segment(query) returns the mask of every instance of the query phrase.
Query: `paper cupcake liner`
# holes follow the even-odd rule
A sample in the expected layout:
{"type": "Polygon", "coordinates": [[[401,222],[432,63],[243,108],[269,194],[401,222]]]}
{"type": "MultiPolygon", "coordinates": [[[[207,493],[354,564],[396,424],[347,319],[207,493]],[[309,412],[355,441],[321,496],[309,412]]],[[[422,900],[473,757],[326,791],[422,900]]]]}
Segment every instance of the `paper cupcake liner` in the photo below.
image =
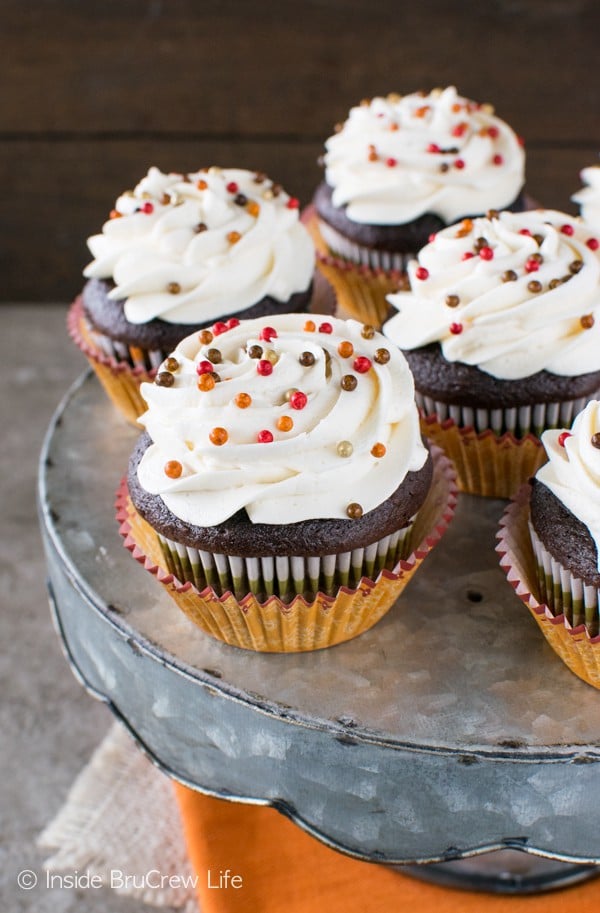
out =
{"type": "Polygon", "coordinates": [[[404,254],[378,250],[362,246],[346,238],[324,221],[318,219],[318,229],[330,253],[359,265],[367,266],[374,270],[405,272],[409,261],[415,257],[415,253],[404,254]]]}
{"type": "MultiPolygon", "coordinates": [[[[591,635],[584,621],[576,624],[569,620],[568,614],[575,621],[581,616],[579,588],[571,574],[556,561],[553,569],[552,561],[545,563],[541,551],[539,559],[530,535],[529,516],[530,485],[523,485],[503,515],[497,537],[499,541],[496,550],[500,555],[500,564],[517,595],[530,611],[549,644],[573,673],[588,684],[600,689],[600,634],[591,635]],[[546,593],[551,593],[565,609],[554,610],[544,601],[546,593]]],[[[596,618],[593,624],[597,625],[599,591],[594,590],[595,596],[579,581],[583,589],[583,615],[587,614],[592,618],[592,608],[585,608],[586,600],[596,600],[596,618]]]]}
{"type": "Polygon", "coordinates": [[[456,502],[453,466],[437,448],[433,448],[434,475],[430,491],[411,528],[410,539],[412,551],[398,561],[392,570],[382,569],[374,580],[364,575],[355,587],[341,585],[332,596],[319,591],[312,599],[300,593],[287,602],[274,594],[261,602],[252,592],[236,596],[229,590],[220,595],[209,585],[201,590],[190,581],[183,581],[167,568],[162,548],[157,534],[137,512],[130,500],[125,480],[121,484],[117,496],[117,517],[125,545],[139,562],[160,581],[183,612],[204,631],[227,644],[261,652],[298,652],[323,648],[347,641],[372,627],[391,607],[427,555],[439,541],[452,517],[456,502]]]}
{"type": "Polygon", "coordinates": [[[140,385],[145,382],[152,382],[156,372],[155,368],[147,370],[145,366],[147,358],[141,350],[133,347],[129,351],[135,353],[138,362],[135,366],[127,360],[118,358],[107,344],[103,344],[98,340],[107,338],[93,332],[85,316],[81,297],[78,297],[69,310],[67,324],[70,336],[86,357],[107,394],[120,413],[131,423],[138,427],[137,418],[147,409],[140,393],[140,385]]]}
{"type": "Polygon", "coordinates": [[[303,220],[312,237],[316,247],[318,269],[334,289],[340,311],[349,316],[379,328],[387,317],[390,308],[385,296],[405,287],[408,280],[403,266],[396,268],[384,268],[370,263],[334,255],[322,235],[320,225],[313,208],[309,207],[303,220]]]}

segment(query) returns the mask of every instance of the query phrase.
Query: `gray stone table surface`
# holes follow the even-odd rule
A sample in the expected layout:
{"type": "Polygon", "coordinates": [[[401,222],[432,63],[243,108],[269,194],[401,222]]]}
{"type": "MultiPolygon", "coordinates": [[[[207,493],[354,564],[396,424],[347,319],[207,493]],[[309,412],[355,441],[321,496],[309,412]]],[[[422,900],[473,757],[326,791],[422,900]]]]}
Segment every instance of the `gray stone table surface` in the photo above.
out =
{"type": "Polygon", "coordinates": [[[96,891],[48,890],[40,886],[28,892],[19,890],[15,876],[25,868],[40,873],[43,854],[34,846],[38,834],[61,807],[72,783],[113,720],[106,707],[90,699],[73,677],[65,661],[51,623],[45,586],[46,568],[38,528],[35,497],[38,455],[49,420],[68,386],[85,367],[85,361],[65,332],[65,305],[3,305],[0,341],[0,374],[1,378],[0,423],[3,444],[0,448],[0,502],[2,509],[0,564],[0,638],[0,769],[4,772],[0,780],[0,910],[10,913],[133,913],[157,909],[119,896],[107,888],[96,891]]]}

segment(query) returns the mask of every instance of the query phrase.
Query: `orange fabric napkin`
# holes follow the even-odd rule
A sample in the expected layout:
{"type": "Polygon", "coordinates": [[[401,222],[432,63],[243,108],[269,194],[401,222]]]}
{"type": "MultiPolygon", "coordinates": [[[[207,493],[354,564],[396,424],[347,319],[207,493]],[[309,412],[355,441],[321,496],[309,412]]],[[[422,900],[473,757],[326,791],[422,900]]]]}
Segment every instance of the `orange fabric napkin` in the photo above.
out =
{"type": "Polygon", "coordinates": [[[176,789],[191,863],[198,876],[198,895],[202,913],[355,913],[478,913],[583,913],[597,913],[600,908],[600,882],[595,879],[575,887],[533,896],[500,896],[449,889],[425,883],[382,866],[355,860],[330,849],[307,834],[272,808],[234,803],[204,796],[176,784],[176,789]],[[231,886],[233,875],[241,875],[241,887],[231,886]]]}

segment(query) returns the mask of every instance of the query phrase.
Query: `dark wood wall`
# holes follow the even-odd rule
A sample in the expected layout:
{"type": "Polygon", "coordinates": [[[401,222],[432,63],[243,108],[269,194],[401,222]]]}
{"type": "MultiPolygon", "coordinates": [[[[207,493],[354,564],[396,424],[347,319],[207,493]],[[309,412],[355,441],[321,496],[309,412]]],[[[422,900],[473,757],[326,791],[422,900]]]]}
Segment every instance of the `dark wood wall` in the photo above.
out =
{"type": "Polygon", "coordinates": [[[306,203],[320,175],[316,162],[323,142],[351,105],[372,94],[455,84],[464,95],[492,103],[527,141],[529,191],[544,205],[576,211],[568,197],[580,186],[578,170],[596,161],[600,147],[599,104],[600,0],[483,0],[467,3],[432,0],[253,0],[0,0],[0,172],[2,180],[0,211],[0,267],[3,300],[66,300],[78,290],[87,256],[85,238],[99,228],[120,191],[132,186],[153,163],[165,170],[190,170],[214,163],[264,169],[306,203]]]}

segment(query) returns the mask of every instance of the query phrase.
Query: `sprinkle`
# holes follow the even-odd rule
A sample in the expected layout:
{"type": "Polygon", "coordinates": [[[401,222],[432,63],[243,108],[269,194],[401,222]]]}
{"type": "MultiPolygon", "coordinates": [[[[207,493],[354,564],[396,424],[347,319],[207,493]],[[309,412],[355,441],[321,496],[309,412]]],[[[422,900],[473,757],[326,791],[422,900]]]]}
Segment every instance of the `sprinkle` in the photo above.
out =
{"type": "Polygon", "coordinates": [[[306,394],[299,390],[297,390],[290,396],[289,403],[291,407],[296,410],[300,410],[304,409],[307,404],[307,398],[306,394]]]}
{"type": "Polygon", "coordinates": [[[596,432],[591,438],[591,442],[592,446],[598,449],[600,449],[600,433],[596,432]]]}
{"type": "Polygon", "coordinates": [[[375,334],[375,329],[372,325],[364,324],[361,330],[361,336],[365,339],[372,339],[375,334]]]}
{"type": "Polygon", "coordinates": [[[228,330],[230,330],[240,325],[240,322],[238,318],[232,317],[233,318],[229,318],[226,322],[226,326],[228,330]]]}
{"type": "Polygon", "coordinates": [[[482,246],[479,250],[479,255],[481,259],[488,261],[492,260],[494,256],[494,252],[492,248],[488,246],[482,246]]]}
{"type": "Polygon", "coordinates": [[[591,237],[593,238],[589,238],[586,242],[586,245],[590,250],[595,251],[599,249],[600,243],[597,238],[591,237]]]}
{"type": "Polygon", "coordinates": [[[166,476],[172,479],[176,479],[180,477],[182,473],[183,469],[182,465],[179,461],[171,460],[166,463],[164,467],[164,472],[166,476]]]}
{"type": "Polygon", "coordinates": [[[368,357],[364,356],[358,356],[353,363],[353,369],[358,373],[362,374],[366,373],[370,370],[372,366],[372,362],[368,357]]]}
{"type": "Polygon", "coordinates": [[[206,345],[210,343],[213,339],[213,334],[208,330],[202,330],[199,335],[199,340],[201,344],[206,345]]]}
{"type": "Polygon", "coordinates": [[[123,214],[118,211],[118,210],[114,209],[109,213],[109,218],[112,220],[119,218],[121,218],[123,214]]]}
{"type": "Polygon", "coordinates": [[[260,359],[257,364],[257,370],[258,374],[263,376],[267,376],[271,374],[273,370],[273,366],[269,360],[265,359],[260,359]]]}
{"type": "Polygon", "coordinates": [[[349,458],[353,453],[353,446],[351,442],[346,440],[338,442],[336,449],[339,456],[343,458],[349,458]]]}
{"type": "Polygon", "coordinates": [[[167,286],[167,291],[171,294],[175,295],[181,293],[181,285],[177,282],[170,282],[167,286]]]}
{"type": "Polygon", "coordinates": [[[465,252],[464,252],[461,258],[462,261],[468,260],[473,258],[475,255],[473,252],[467,251],[465,252]]]}
{"type": "Polygon", "coordinates": [[[259,339],[262,341],[270,342],[272,339],[277,338],[277,332],[272,326],[267,326],[262,328],[259,334],[259,339]]]}
{"type": "Polygon", "coordinates": [[[145,202],[140,208],[141,211],[146,214],[152,214],[154,211],[154,205],[150,202],[145,202]]]}
{"type": "Polygon", "coordinates": [[[526,228],[521,228],[523,229],[519,230],[519,234],[523,236],[531,236],[531,232],[530,229],[526,228]]]}
{"type": "Polygon", "coordinates": [[[566,223],[561,226],[560,231],[564,234],[568,236],[572,236],[574,233],[574,226],[570,224],[566,223]]]}
{"type": "Polygon", "coordinates": [[[164,365],[167,371],[172,372],[176,372],[180,366],[178,360],[172,356],[169,356],[165,361],[164,365]]]}
{"type": "Polygon", "coordinates": [[[257,184],[262,184],[267,179],[267,175],[263,172],[256,172],[253,178],[253,182],[257,184]]]}
{"type": "Polygon", "coordinates": [[[440,153],[440,148],[438,144],[434,143],[429,143],[426,149],[427,152],[431,154],[436,154],[440,153]]]}
{"type": "Polygon", "coordinates": [[[294,393],[298,392],[297,388],[290,388],[285,392],[284,397],[285,401],[289,403],[290,400],[294,393]]]}
{"type": "Polygon", "coordinates": [[[217,321],[213,326],[213,332],[215,336],[220,335],[225,332],[226,332],[228,328],[226,323],[221,321],[217,321]]]}
{"type": "Polygon", "coordinates": [[[449,328],[450,333],[453,335],[460,335],[463,331],[463,325],[460,323],[452,323],[449,328]]]}
{"type": "Polygon", "coordinates": [[[461,170],[465,168],[465,163],[463,159],[459,158],[454,161],[454,167],[459,170],[461,170]]]}
{"type": "Polygon", "coordinates": [[[246,206],[246,210],[250,216],[255,217],[255,218],[259,215],[260,211],[260,205],[255,201],[249,201],[246,206]]]}
{"type": "Polygon", "coordinates": [[[245,409],[249,407],[252,403],[252,399],[250,395],[244,392],[239,392],[236,396],[234,401],[236,406],[241,409],[245,409]]]}
{"type": "Polygon", "coordinates": [[[315,322],[311,320],[307,320],[309,321],[306,321],[303,328],[305,332],[315,332],[316,328],[315,322]]]}
{"type": "Polygon", "coordinates": [[[207,225],[203,222],[200,222],[195,225],[193,229],[193,232],[198,234],[202,233],[208,229],[207,225]]]}
{"type": "Polygon", "coordinates": [[[353,344],[349,341],[342,341],[338,346],[337,350],[339,355],[343,358],[348,358],[352,356],[354,352],[354,348],[353,344]]]}
{"type": "Polygon", "coordinates": [[[503,164],[504,160],[503,156],[500,154],[495,154],[493,157],[492,161],[495,166],[499,166],[503,164]]]}
{"type": "Polygon", "coordinates": [[[264,354],[265,359],[267,359],[274,366],[279,360],[279,355],[272,349],[267,349],[264,354]]]}
{"type": "Polygon", "coordinates": [[[274,441],[273,435],[271,431],[267,429],[262,429],[264,430],[259,431],[257,435],[257,443],[270,443],[274,441]]]}
{"type": "Polygon", "coordinates": [[[414,113],[415,117],[421,118],[425,117],[430,110],[430,105],[425,105],[416,109],[414,113]]]}
{"type": "Polygon", "coordinates": [[[174,379],[173,374],[167,371],[157,373],[155,380],[155,384],[159,386],[169,387],[173,386],[175,378],[174,379]]]}
{"type": "Polygon", "coordinates": [[[233,200],[235,204],[241,207],[245,207],[248,202],[248,198],[242,193],[237,193],[233,200]]]}
{"type": "Polygon", "coordinates": [[[341,380],[341,386],[344,391],[350,392],[356,389],[357,383],[357,378],[353,375],[344,375],[341,380]]]}
{"type": "Polygon", "coordinates": [[[524,267],[525,271],[529,273],[539,270],[539,262],[532,257],[525,262],[524,267]]]}
{"type": "Polygon", "coordinates": [[[593,314],[584,315],[580,318],[580,322],[583,329],[587,330],[591,329],[594,325],[595,320],[593,314]]]}
{"type": "Polygon", "coordinates": [[[205,190],[208,188],[208,184],[205,180],[201,179],[197,181],[196,185],[197,189],[201,190],[205,190]]]}
{"type": "Polygon", "coordinates": [[[436,237],[436,233],[431,233],[428,237],[428,241],[429,243],[433,243],[435,241],[436,237]]]}
{"type": "Polygon", "coordinates": [[[448,171],[450,166],[445,162],[444,162],[439,165],[439,172],[444,173],[448,171]]]}
{"type": "Polygon", "coordinates": [[[210,441],[216,446],[222,446],[227,442],[228,438],[228,433],[225,428],[220,427],[216,427],[211,430],[209,437],[210,441]]]}
{"type": "Polygon", "coordinates": [[[262,194],[262,198],[265,200],[269,201],[273,199],[274,195],[272,190],[270,189],[266,189],[262,194]]]}
{"type": "Polygon", "coordinates": [[[295,210],[299,209],[300,204],[298,199],[294,197],[290,197],[287,202],[286,204],[286,208],[293,210],[295,210]]]}
{"type": "Polygon", "coordinates": [[[572,274],[576,274],[580,271],[583,266],[583,260],[573,260],[569,265],[569,270],[572,274]]]}
{"type": "Polygon", "coordinates": [[[252,345],[248,350],[248,354],[251,359],[260,359],[263,354],[263,348],[258,345],[252,345]]]}
{"type": "Polygon", "coordinates": [[[564,282],[561,278],[554,278],[550,280],[549,285],[549,289],[553,290],[558,287],[564,282]]]}
{"type": "Polygon", "coordinates": [[[214,364],[218,364],[222,362],[222,354],[220,350],[215,348],[209,348],[206,354],[207,359],[214,364]]]}
{"type": "Polygon", "coordinates": [[[374,358],[375,362],[379,364],[385,364],[389,362],[390,358],[390,353],[388,349],[384,348],[378,348],[375,353],[374,358]]]}
{"type": "Polygon", "coordinates": [[[237,183],[233,181],[232,181],[228,183],[227,182],[226,188],[228,192],[233,194],[237,193],[239,188],[237,183]]]}
{"type": "Polygon", "coordinates": [[[319,332],[327,334],[331,334],[333,332],[333,328],[332,324],[328,322],[325,322],[320,324],[318,328],[319,332]]]}
{"type": "Polygon", "coordinates": [[[226,237],[228,242],[232,245],[238,243],[241,238],[241,234],[235,230],[228,232],[226,237]]]}
{"type": "Polygon", "coordinates": [[[283,432],[287,432],[293,429],[293,421],[291,417],[287,415],[283,415],[278,418],[276,425],[277,429],[283,432]]]}
{"type": "Polygon", "coordinates": [[[429,276],[429,272],[424,266],[419,266],[415,271],[415,277],[422,281],[427,280],[429,276]]]}
{"type": "Polygon", "coordinates": [[[371,449],[371,453],[374,457],[378,458],[382,458],[386,452],[386,448],[384,444],[378,441],[371,449]]]}
{"type": "Polygon", "coordinates": [[[536,280],[533,280],[528,283],[527,288],[530,292],[534,293],[538,293],[542,291],[542,283],[536,280]]]}
{"type": "Polygon", "coordinates": [[[363,515],[363,509],[361,505],[357,502],[353,502],[348,505],[346,510],[347,516],[351,519],[360,519],[363,515]]]}
{"type": "Polygon", "coordinates": [[[499,211],[496,209],[489,209],[486,214],[486,217],[490,220],[498,219],[499,217],[499,211]]]}
{"type": "Polygon", "coordinates": [[[386,166],[391,168],[396,167],[398,163],[396,158],[392,157],[388,157],[386,160],[386,166]]]}
{"type": "Polygon", "coordinates": [[[453,308],[458,306],[460,302],[459,296],[454,294],[450,294],[446,296],[445,302],[447,306],[453,308]]]}
{"type": "Polygon", "coordinates": [[[308,351],[304,351],[299,357],[299,362],[302,366],[307,367],[312,366],[315,362],[315,357],[313,353],[308,351]]]}
{"type": "Polygon", "coordinates": [[[517,273],[513,270],[508,270],[503,273],[501,278],[503,283],[504,282],[516,281],[518,277],[517,273]]]}
{"type": "Polygon", "coordinates": [[[467,235],[472,231],[473,227],[473,223],[471,219],[465,217],[461,222],[459,227],[455,235],[457,237],[463,237],[467,235]]]}
{"type": "Polygon", "coordinates": [[[494,139],[498,137],[499,133],[499,129],[495,126],[489,126],[487,129],[487,134],[490,138],[494,139]]]}
{"type": "Polygon", "coordinates": [[[212,373],[213,369],[213,365],[210,361],[206,360],[202,360],[197,364],[196,369],[197,374],[200,375],[208,373],[212,373]]]}
{"type": "Polygon", "coordinates": [[[202,373],[197,383],[198,389],[204,392],[208,392],[214,388],[216,384],[216,380],[213,376],[213,372],[208,373],[202,373]]]}
{"type": "Polygon", "coordinates": [[[468,124],[465,122],[461,122],[453,127],[451,131],[451,135],[455,137],[462,137],[468,128],[468,124]]]}
{"type": "Polygon", "coordinates": [[[541,234],[537,233],[532,235],[532,236],[538,245],[538,248],[545,241],[544,236],[541,234]]]}
{"type": "Polygon", "coordinates": [[[565,443],[567,439],[573,435],[571,433],[567,431],[564,431],[559,435],[558,439],[558,443],[560,447],[565,447],[565,443]]]}

